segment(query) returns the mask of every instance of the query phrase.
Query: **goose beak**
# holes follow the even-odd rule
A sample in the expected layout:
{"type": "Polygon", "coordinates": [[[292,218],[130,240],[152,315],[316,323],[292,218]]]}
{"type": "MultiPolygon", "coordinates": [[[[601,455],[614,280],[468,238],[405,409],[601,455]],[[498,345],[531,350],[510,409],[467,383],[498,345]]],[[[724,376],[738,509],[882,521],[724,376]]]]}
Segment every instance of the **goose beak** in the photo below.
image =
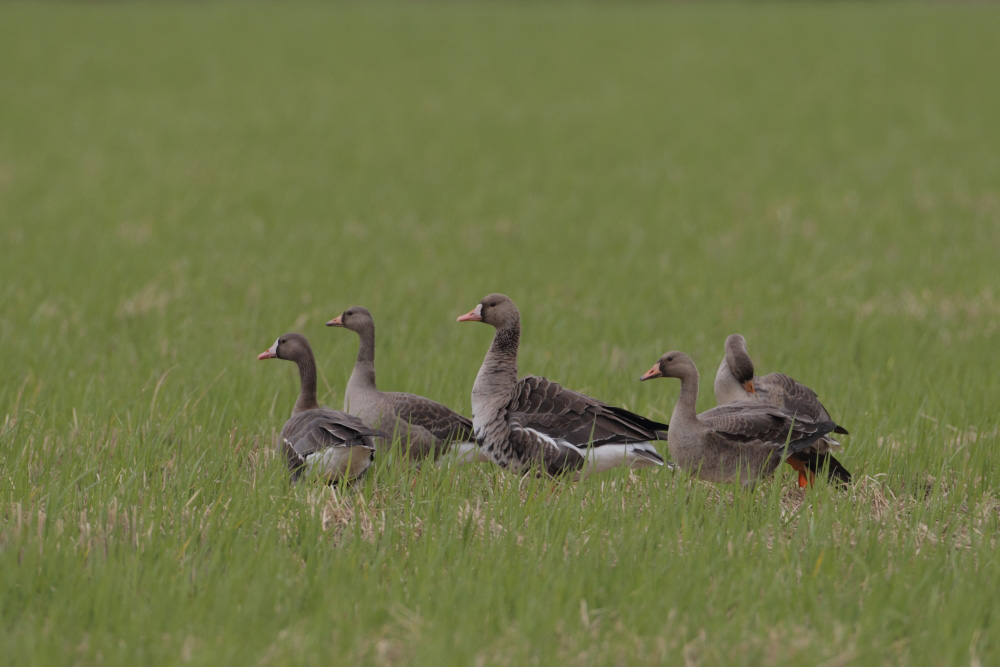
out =
{"type": "Polygon", "coordinates": [[[482,312],[482,304],[478,304],[475,309],[465,314],[458,317],[456,321],[458,322],[473,321],[482,321],[481,310],[482,312]]]}
{"type": "Polygon", "coordinates": [[[660,371],[659,364],[653,365],[653,367],[640,377],[640,381],[644,381],[650,379],[662,377],[662,372],[660,371]]]}
{"type": "Polygon", "coordinates": [[[752,379],[744,383],[743,382],[743,387],[748,393],[752,394],[756,393],[755,387],[752,379]]]}
{"type": "Polygon", "coordinates": [[[258,355],[258,360],[263,360],[277,357],[277,351],[280,340],[280,338],[275,341],[275,342],[269,349],[262,353],[258,355]]]}
{"type": "Polygon", "coordinates": [[[326,323],[326,326],[340,327],[344,326],[341,316],[337,316],[331,320],[326,323]]]}

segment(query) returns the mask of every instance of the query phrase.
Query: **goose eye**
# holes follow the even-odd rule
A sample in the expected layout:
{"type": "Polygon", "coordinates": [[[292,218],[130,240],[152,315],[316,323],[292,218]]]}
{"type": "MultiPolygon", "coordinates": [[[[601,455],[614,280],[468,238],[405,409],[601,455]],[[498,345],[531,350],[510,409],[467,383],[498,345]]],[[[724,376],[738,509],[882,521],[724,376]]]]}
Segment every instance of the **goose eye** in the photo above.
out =
{"type": "Polygon", "coordinates": [[[279,339],[279,344],[284,344],[288,341],[284,338],[280,338],[282,339],[279,339]]]}
{"type": "Polygon", "coordinates": [[[674,360],[674,357],[672,355],[667,357],[667,361],[670,362],[674,360]]]}
{"type": "Polygon", "coordinates": [[[491,301],[489,305],[490,307],[494,307],[496,306],[496,302],[495,301],[491,301]]]}

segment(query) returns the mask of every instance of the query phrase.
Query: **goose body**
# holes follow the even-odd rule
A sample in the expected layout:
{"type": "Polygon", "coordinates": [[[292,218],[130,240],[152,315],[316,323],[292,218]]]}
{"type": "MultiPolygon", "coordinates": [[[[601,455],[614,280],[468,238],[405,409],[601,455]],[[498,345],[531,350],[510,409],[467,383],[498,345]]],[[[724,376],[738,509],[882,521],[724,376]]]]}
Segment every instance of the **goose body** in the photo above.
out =
{"type": "MultiPolygon", "coordinates": [[[[344,327],[359,335],[359,351],[353,371],[346,388],[344,410],[360,418],[367,426],[398,435],[410,458],[418,460],[429,457],[436,457],[447,451],[451,458],[466,460],[478,460],[478,448],[472,440],[472,421],[440,403],[415,394],[400,392],[382,392],[377,387],[375,377],[375,329],[372,315],[365,307],[351,307],[329,322],[327,326],[344,327]]],[[[376,442],[380,449],[391,445],[391,438],[378,438],[376,442]]]]}
{"type": "Polygon", "coordinates": [[[744,486],[752,486],[758,479],[772,474],[781,462],[809,451],[817,441],[834,429],[835,424],[828,420],[814,420],[804,416],[798,416],[761,402],[746,401],[720,406],[697,415],[695,408],[698,390],[698,372],[692,360],[682,352],[671,352],[664,355],[640,380],[660,377],[673,377],[681,380],[681,392],[673,412],[668,437],[668,447],[672,458],[679,467],[700,479],[716,483],[739,483],[744,486]]]}
{"type": "Polygon", "coordinates": [[[291,416],[281,431],[279,449],[289,468],[293,482],[304,475],[315,474],[331,482],[354,479],[365,471],[374,459],[375,448],[372,437],[387,435],[382,432],[368,427],[359,419],[348,414],[319,406],[316,400],[316,370],[314,356],[305,337],[294,332],[278,337],[273,346],[258,356],[259,360],[276,358],[294,361],[298,366],[301,388],[291,416]]]}
{"type": "MultiPolygon", "coordinates": [[[[717,404],[722,405],[745,401],[752,401],[777,407],[786,412],[819,422],[832,421],[830,415],[819,399],[815,391],[782,373],[773,373],[763,376],[754,376],[754,366],[748,352],[745,338],[737,333],[728,337],[725,344],[725,354],[717,371],[713,386],[717,404]]],[[[847,430],[836,423],[832,433],[825,435],[810,448],[788,461],[799,473],[799,486],[805,486],[815,474],[827,469],[830,479],[850,484],[852,474],[831,454],[842,446],[832,434],[848,434],[847,430]]]]}
{"type": "Polygon", "coordinates": [[[495,336],[474,383],[472,397],[474,436],[485,457],[504,468],[521,473],[536,465],[550,475],[570,473],[582,478],[617,466],[638,467],[658,467],[665,463],[651,442],[659,439],[668,426],[568,389],[546,378],[531,376],[517,378],[517,357],[520,335],[520,313],[509,298],[501,294],[493,294],[484,298],[474,310],[460,317],[457,321],[480,321],[496,326],[495,336]]]}
{"type": "Polygon", "coordinates": [[[281,432],[281,449],[294,479],[315,473],[329,481],[335,481],[341,478],[351,480],[362,474],[374,460],[375,447],[371,437],[377,434],[366,427],[360,420],[341,412],[321,407],[293,415],[286,423],[281,432]]]}

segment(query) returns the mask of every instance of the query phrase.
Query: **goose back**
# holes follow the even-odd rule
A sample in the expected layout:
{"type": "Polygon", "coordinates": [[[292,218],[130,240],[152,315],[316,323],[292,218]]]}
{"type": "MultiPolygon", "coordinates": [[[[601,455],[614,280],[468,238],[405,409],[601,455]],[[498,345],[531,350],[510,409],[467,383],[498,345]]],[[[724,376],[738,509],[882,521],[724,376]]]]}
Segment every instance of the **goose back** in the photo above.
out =
{"type": "Polygon", "coordinates": [[[654,421],[619,407],[612,406],[582,393],[568,389],[544,377],[525,376],[517,382],[514,394],[507,406],[510,420],[523,427],[531,428],[551,437],[556,437],[576,446],[600,445],[610,443],[645,442],[660,439],[660,434],[667,431],[669,425],[654,421]]]}
{"type": "Polygon", "coordinates": [[[280,435],[282,452],[293,478],[297,479],[315,469],[318,475],[332,482],[339,478],[352,479],[364,472],[374,459],[375,446],[372,438],[388,435],[381,431],[367,427],[356,417],[326,408],[318,408],[294,414],[286,423],[280,435]]]}
{"type": "Polygon", "coordinates": [[[399,392],[387,392],[383,394],[386,403],[397,417],[404,421],[424,428],[440,440],[454,442],[468,440],[472,434],[472,420],[437,402],[414,394],[399,392]]]}

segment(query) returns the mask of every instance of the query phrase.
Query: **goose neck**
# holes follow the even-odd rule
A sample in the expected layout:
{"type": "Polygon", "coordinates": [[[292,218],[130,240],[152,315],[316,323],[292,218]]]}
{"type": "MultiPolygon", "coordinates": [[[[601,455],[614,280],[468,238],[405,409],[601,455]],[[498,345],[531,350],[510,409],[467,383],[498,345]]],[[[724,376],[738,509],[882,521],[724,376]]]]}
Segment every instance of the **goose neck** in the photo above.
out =
{"type": "Polygon", "coordinates": [[[297,364],[300,376],[300,393],[293,410],[293,415],[307,410],[319,408],[316,398],[316,392],[317,380],[315,359],[310,349],[297,360],[297,364]]]}
{"type": "Polygon", "coordinates": [[[372,389],[376,388],[375,367],[375,341],[374,326],[364,328],[358,332],[359,338],[359,348],[355,366],[348,384],[359,389],[372,389]]]}
{"type": "Polygon", "coordinates": [[[517,359],[519,347],[520,331],[520,325],[517,320],[496,330],[494,337],[484,363],[484,368],[488,363],[492,372],[502,376],[511,375],[516,382],[517,372],[517,359]]]}
{"type": "Polygon", "coordinates": [[[722,359],[714,380],[713,387],[717,403],[721,405],[736,401],[741,399],[740,393],[742,388],[734,375],[726,357],[722,359]]]}
{"type": "Polygon", "coordinates": [[[485,411],[489,411],[491,405],[504,401],[511,391],[517,381],[517,360],[520,332],[519,321],[497,329],[497,330],[477,376],[473,389],[473,407],[474,417],[480,416],[485,411]]]}
{"type": "Polygon", "coordinates": [[[687,372],[680,377],[681,387],[680,394],[672,416],[671,422],[676,421],[680,423],[692,423],[697,421],[696,405],[699,388],[699,377],[696,369],[687,372]]]}

